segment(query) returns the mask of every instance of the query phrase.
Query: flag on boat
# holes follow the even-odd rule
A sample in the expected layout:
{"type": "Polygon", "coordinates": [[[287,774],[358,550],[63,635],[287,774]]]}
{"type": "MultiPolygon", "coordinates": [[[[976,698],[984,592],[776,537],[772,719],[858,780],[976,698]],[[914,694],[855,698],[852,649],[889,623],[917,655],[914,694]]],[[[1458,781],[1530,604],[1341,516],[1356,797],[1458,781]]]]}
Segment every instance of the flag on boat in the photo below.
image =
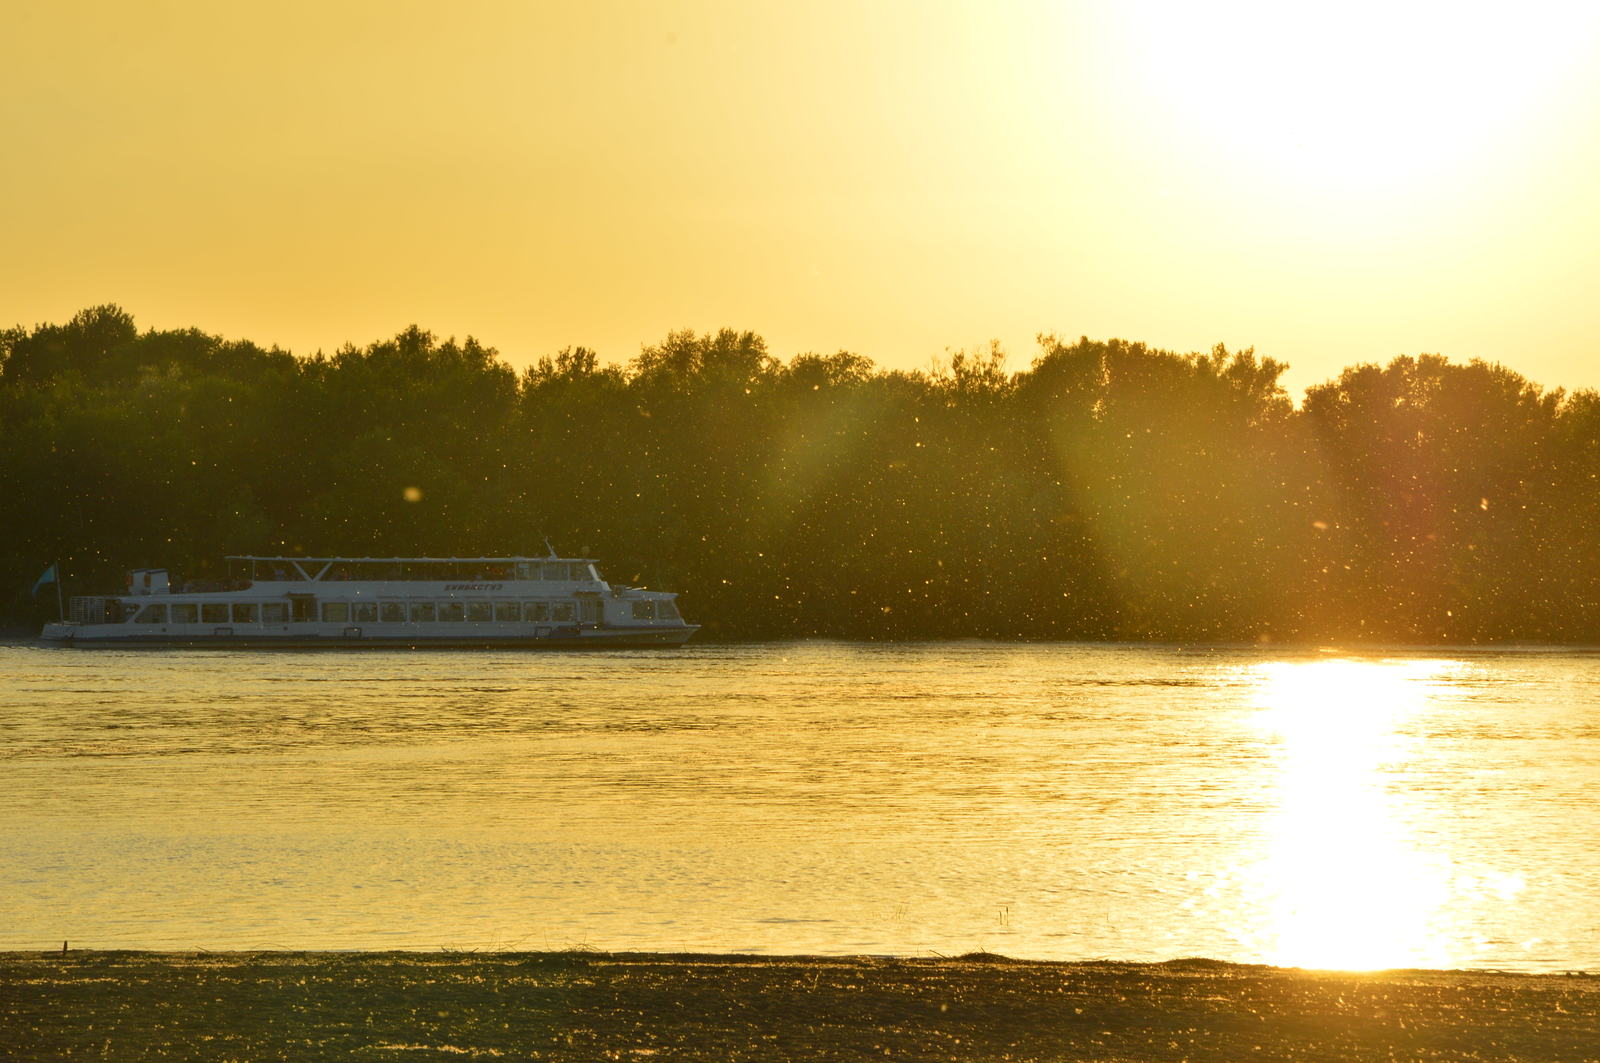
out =
{"type": "Polygon", "coordinates": [[[32,596],[37,596],[41,589],[50,584],[58,582],[58,563],[52,562],[36,581],[31,592],[32,596]]]}

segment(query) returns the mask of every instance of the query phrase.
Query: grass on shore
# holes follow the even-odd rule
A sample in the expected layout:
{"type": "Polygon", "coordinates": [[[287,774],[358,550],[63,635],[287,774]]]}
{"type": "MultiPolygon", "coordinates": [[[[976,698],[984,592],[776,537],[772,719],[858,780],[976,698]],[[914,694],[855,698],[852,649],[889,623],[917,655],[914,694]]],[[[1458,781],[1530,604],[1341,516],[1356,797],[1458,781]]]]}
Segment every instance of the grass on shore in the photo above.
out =
{"type": "Polygon", "coordinates": [[[585,953],[198,953],[0,953],[0,1058],[13,1059],[277,1060],[282,1059],[774,1060],[797,1059],[998,1060],[1600,1060],[1600,979],[1473,972],[1314,973],[1198,960],[1153,964],[1028,962],[983,955],[946,959],[807,958],[585,953]]]}

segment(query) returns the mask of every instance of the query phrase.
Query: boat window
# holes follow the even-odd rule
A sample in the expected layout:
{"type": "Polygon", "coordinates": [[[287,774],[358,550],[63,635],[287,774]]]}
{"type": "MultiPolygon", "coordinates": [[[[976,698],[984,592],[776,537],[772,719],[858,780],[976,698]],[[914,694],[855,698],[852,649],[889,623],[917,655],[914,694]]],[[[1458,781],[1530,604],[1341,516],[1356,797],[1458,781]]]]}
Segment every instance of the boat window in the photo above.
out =
{"type": "Polygon", "coordinates": [[[254,623],[256,619],[257,608],[256,603],[236,603],[231,605],[233,623],[254,623]]]}
{"type": "Polygon", "coordinates": [[[412,623],[425,622],[432,622],[435,617],[435,605],[431,602],[415,602],[410,605],[410,618],[412,623]]]}
{"type": "Polygon", "coordinates": [[[519,580],[529,580],[539,578],[539,567],[538,563],[521,562],[516,563],[516,578],[519,580]]]}
{"type": "Polygon", "coordinates": [[[515,622],[520,620],[520,607],[518,602],[496,601],[494,605],[494,620],[505,622],[515,622]]]}
{"type": "Polygon", "coordinates": [[[571,622],[574,618],[574,604],[569,601],[551,603],[551,620],[558,622],[571,622]]]}
{"type": "Polygon", "coordinates": [[[403,602],[380,602],[380,616],[382,622],[391,623],[405,622],[405,606],[403,602]]]}
{"type": "Polygon", "coordinates": [[[463,620],[465,615],[463,603],[456,601],[439,602],[438,611],[438,619],[441,621],[458,622],[463,620]]]}
{"type": "Polygon", "coordinates": [[[191,603],[173,603],[171,607],[172,623],[194,623],[198,621],[198,605],[191,603]]]}
{"type": "Polygon", "coordinates": [[[657,601],[657,616],[662,619],[671,620],[680,620],[681,618],[674,601],[670,600],[657,601]]]}
{"type": "Polygon", "coordinates": [[[347,622],[349,618],[349,602],[323,602],[321,609],[321,617],[324,622],[347,622]]]}
{"type": "Polygon", "coordinates": [[[287,623],[289,618],[288,602],[271,602],[261,604],[261,618],[264,623],[287,623]]]}
{"type": "Polygon", "coordinates": [[[201,621],[207,623],[228,623],[228,606],[224,603],[209,603],[201,605],[201,621]]]}
{"type": "Polygon", "coordinates": [[[654,619],[656,614],[654,600],[637,600],[632,603],[632,619],[654,619]]]}
{"type": "Polygon", "coordinates": [[[563,581],[569,578],[567,562],[547,562],[542,565],[542,579],[549,581],[563,581]]]}
{"type": "Polygon", "coordinates": [[[549,619],[548,603],[540,601],[541,602],[528,602],[524,603],[523,615],[525,620],[531,622],[541,622],[549,619]]]}
{"type": "Polygon", "coordinates": [[[489,621],[493,619],[493,611],[492,604],[487,601],[473,601],[468,603],[468,619],[477,622],[489,621]]]}
{"type": "Polygon", "coordinates": [[[166,623],[166,606],[162,604],[151,604],[146,606],[136,615],[135,622],[143,624],[166,623]]]}
{"type": "Polygon", "coordinates": [[[351,620],[358,623],[376,622],[378,618],[378,605],[374,602],[358,602],[351,605],[351,620]]]}

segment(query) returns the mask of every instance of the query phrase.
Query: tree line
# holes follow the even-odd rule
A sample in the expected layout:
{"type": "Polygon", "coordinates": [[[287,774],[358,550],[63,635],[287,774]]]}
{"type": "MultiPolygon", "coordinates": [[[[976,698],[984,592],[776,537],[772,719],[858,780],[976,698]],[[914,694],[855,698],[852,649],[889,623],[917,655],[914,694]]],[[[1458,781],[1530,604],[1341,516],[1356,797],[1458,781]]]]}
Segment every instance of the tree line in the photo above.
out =
{"type": "Polygon", "coordinates": [[[61,323],[0,332],[0,615],[17,627],[54,615],[54,596],[29,594],[42,567],[59,559],[69,594],[116,589],[126,568],[167,565],[180,579],[218,576],[224,553],[395,556],[543,553],[546,537],[563,553],[597,557],[611,580],[680,591],[683,610],[713,637],[958,638],[1223,641],[1596,642],[1600,633],[1600,394],[1544,389],[1501,365],[1424,355],[1350,367],[1294,404],[1279,381],[1286,366],[1251,350],[1175,353],[1134,342],[1042,337],[1030,367],[1011,372],[999,347],[952,353],[928,371],[886,370],[851,352],[774,357],[754,332],[673,332],[619,367],[578,346],[543,357],[519,374],[491,348],[409,327],[391,339],[305,358],[192,330],[142,331],[122,308],[100,305],[61,323]]]}

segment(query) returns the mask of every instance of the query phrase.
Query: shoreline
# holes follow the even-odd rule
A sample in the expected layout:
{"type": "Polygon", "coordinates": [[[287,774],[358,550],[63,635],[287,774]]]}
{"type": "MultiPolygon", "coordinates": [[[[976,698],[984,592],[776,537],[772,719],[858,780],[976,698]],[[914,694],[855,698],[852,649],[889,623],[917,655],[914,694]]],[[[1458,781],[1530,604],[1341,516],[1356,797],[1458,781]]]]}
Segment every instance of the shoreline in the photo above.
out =
{"type": "Polygon", "coordinates": [[[1236,1060],[1242,1058],[1592,1060],[1600,1057],[1600,976],[1470,970],[1318,971],[1185,959],[1157,963],[1024,961],[983,953],[947,958],[783,956],[672,953],[536,952],[420,953],[68,951],[0,953],[0,1054],[13,1058],[353,1058],[684,1059],[880,1058],[925,1060],[1236,1060]]]}
{"type": "MultiPolygon", "coordinates": [[[[890,646],[1053,646],[1104,649],[1164,649],[1199,653],[1218,652],[1281,652],[1310,655],[1479,652],[1600,654],[1600,640],[1581,642],[1544,641],[1515,638],[1455,642],[1387,640],[1288,638],[1280,640],[1150,638],[1076,638],[939,635],[883,637],[818,634],[760,635],[705,634],[703,629],[683,644],[653,648],[787,646],[811,644],[871,647],[890,646]]],[[[53,645],[41,639],[42,626],[0,625],[0,645],[53,645]]],[[[204,645],[150,644],[156,648],[208,648],[204,645]]],[[[124,649],[139,644],[116,644],[124,649]]]]}

